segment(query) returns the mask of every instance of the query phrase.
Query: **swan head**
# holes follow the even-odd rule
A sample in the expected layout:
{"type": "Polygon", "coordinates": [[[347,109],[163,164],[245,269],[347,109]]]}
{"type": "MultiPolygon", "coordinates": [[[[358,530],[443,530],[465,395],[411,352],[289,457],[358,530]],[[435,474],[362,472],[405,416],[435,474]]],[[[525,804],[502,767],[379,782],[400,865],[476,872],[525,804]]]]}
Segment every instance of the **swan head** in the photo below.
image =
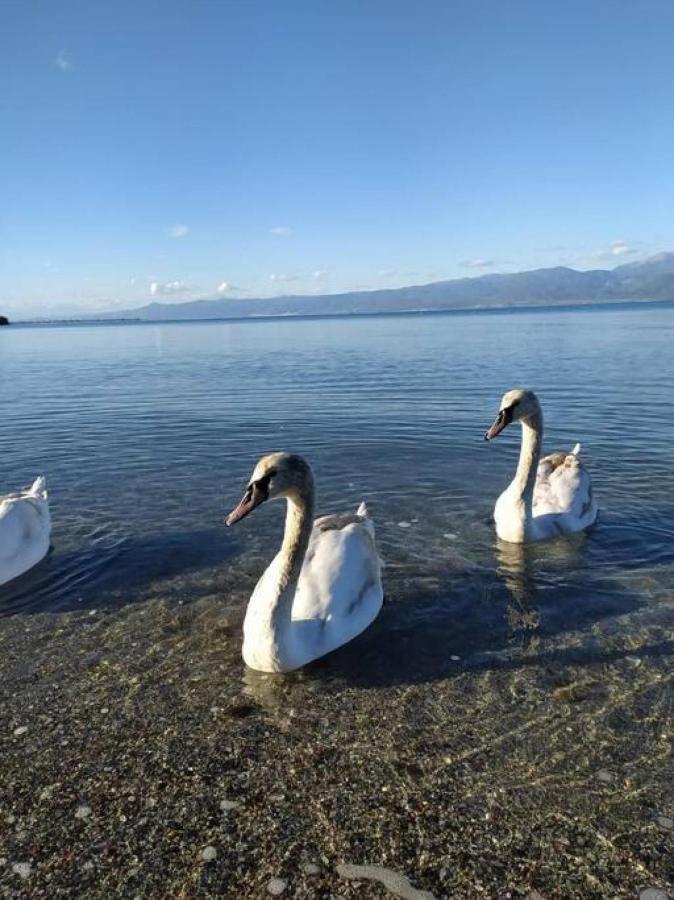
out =
{"type": "Polygon", "coordinates": [[[510,424],[515,421],[521,421],[528,423],[541,418],[541,409],[538,399],[533,391],[522,389],[514,389],[504,394],[501,402],[498,415],[494,422],[484,435],[485,440],[491,440],[499,434],[510,424]]]}
{"type": "Polygon", "coordinates": [[[243,498],[226,519],[226,525],[232,525],[246,516],[259,505],[267,500],[305,496],[313,487],[313,474],[309,465],[300,455],[278,452],[263,456],[256,465],[246,488],[243,498]]]}

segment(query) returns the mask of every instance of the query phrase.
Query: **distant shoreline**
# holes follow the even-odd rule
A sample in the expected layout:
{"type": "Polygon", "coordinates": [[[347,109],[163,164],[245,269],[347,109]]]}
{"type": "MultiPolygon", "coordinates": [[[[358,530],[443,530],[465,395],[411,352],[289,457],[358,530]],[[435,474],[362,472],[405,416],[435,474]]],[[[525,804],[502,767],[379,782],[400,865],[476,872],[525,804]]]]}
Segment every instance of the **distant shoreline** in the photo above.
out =
{"type": "Polygon", "coordinates": [[[333,313],[250,314],[245,316],[224,316],[181,318],[162,318],[152,319],[139,317],[76,319],[67,318],[48,320],[35,319],[15,320],[11,322],[11,327],[57,327],[180,324],[192,324],[222,322],[244,322],[368,318],[385,318],[458,315],[484,315],[515,314],[531,312],[624,310],[674,306],[674,300],[630,300],[591,301],[566,303],[516,304],[442,308],[413,308],[400,310],[333,313]]]}

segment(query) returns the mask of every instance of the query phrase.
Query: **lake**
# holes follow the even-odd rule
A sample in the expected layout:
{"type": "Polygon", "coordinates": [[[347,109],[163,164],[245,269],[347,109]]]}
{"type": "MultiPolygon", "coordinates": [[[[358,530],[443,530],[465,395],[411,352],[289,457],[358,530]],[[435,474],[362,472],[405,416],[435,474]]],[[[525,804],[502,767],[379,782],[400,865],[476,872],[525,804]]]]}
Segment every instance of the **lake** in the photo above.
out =
{"type": "Polygon", "coordinates": [[[79,891],[173,897],[192,877],[194,890],[217,895],[223,877],[237,896],[265,896],[267,879],[283,873],[303,896],[381,896],[335,880],[334,865],[349,861],[387,864],[438,896],[500,896],[514,885],[551,896],[622,896],[641,885],[666,886],[673,877],[668,842],[674,820],[671,669],[674,614],[674,307],[290,320],[12,328],[0,332],[0,492],[47,475],[53,521],[52,552],[35,570],[0,589],[0,647],[4,664],[0,714],[10,722],[3,775],[19,838],[3,855],[44,861],[34,889],[73,888],[72,859],[96,863],[78,875],[79,891]],[[300,673],[280,679],[246,672],[240,659],[241,625],[247,597],[282,539],[283,505],[268,503],[233,529],[223,525],[261,454],[282,449],[306,455],[316,474],[319,512],[348,511],[367,500],[384,564],[386,603],[374,624],[359,639],[300,673]],[[498,544],[491,519],[494,502],[514,474],[521,434],[514,426],[490,444],[482,440],[505,391],[520,385],[537,391],[545,414],[544,452],[570,448],[580,440],[601,512],[591,532],[525,548],[498,544]],[[194,869],[195,854],[205,845],[218,847],[217,864],[194,869]],[[76,799],[94,811],[85,831],[73,812],[76,799]],[[220,800],[239,806],[223,818],[220,800]],[[306,874],[306,860],[325,875],[306,874]]]}
{"type": "Polygon", "coordinates": [[[235,504],[258,456],[273,449],[291,450],[307,456],[316,472],[319,511],[352,510],[365,498],[375,519],[389,592],[401,593],[395,627],[414,627],[419,612],[413,579],[448,579],[452,586],[423,607],[423,619],[450,633],[465,626],[466,652],[470,652],[471,628],[464,621],[464,605],[476,606],[475,589],[498,597],[472,621],[482,642],[487,628],[500,633],[510,569],[525,565],[536,574],[540,628],[587,628],[596,620],[657,603],[658,591],[674,586],[674,422],[671,387],[674,382],[674,313],[671,309],[542,311],[495,314],[41,328],[15,327],[0,334],[1,442],[0,489],[10,490],[46,473],[53,515],[53,553],[36,571],[0,591],[1,612],[30,612],[134,601],[156,590],[154,582],[178,575],[181,599],[188,600],[209,590],[216,567],[262,571],[282,533],[283,510],[272,503],[235,529],[224,529],[223,516],[235,504]],[[483,433],[495,416],[502,392],[516,385],[537,390],[545,413],[544,451],[570,448],[580,440],[601,509],[599,523],[587,537],[533,548],[518,560],[496,543],[491,518],[494,501],[515,472],[520,430],[512,427],[496,443],[484,444],[483,433]]]}

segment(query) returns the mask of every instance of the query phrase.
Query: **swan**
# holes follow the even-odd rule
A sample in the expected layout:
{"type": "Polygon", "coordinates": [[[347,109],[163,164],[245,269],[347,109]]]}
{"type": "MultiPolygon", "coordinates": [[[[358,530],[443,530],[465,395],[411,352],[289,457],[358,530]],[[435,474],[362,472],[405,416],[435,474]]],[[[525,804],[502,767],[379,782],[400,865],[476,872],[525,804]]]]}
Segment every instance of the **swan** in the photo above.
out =
{"type": "Polygon", "coordinates": [[[494,512],[497,535],[504,541],[518,543],[538,541],[583,530],[593,524],[598,514],[598,508],[594,499],[590,477],[579,458],[580,444],[576,444],[570,453],[556,453],[540,459],[543,430],[543,417],[540,403],[532,390],[515,389],[503,395],[498,416],[485,435],[485,440],[492,440],[513,421],[519,421],[522,428],[522,438],[519,462],[514,479],[497,500],[494,512]]]}
{"type": "Polygon", "coordinates": [[[49,550],[51,525],[45,478],[39,476],[29,489],[5,496],[0,496],[0,586],[24,573],[40,561],[49,550]]]}
{"type": "Polygon", "coordinates": [[[356,637],[375,619],[382,605],[381,563],[375,547],[374,525],[363,502],[355,514],[329,515],[314,520],[314,480],[311,468],[301,456],[285,453],[272,453],[261,458],[255,467],[242,499],[225,520],[229,527],[267,500],[285,498],[287,502],[285,532],[281,548],[259,580],[248,603],[243,628],[243,659],[250,668],[263,672],[289,672],[325,655],[356,637]]]}

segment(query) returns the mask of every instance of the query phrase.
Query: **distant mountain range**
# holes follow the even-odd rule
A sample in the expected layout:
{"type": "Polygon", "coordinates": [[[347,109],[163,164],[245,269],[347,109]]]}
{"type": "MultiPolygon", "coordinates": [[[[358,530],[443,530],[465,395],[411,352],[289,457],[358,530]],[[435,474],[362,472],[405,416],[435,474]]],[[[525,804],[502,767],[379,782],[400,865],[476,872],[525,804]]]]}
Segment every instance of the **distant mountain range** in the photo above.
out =
{"type": "Polygon", "coordinates": [[[98,315],[95,319],[186,320],[271,316],[369,314],[425,310],[442,310],[596,303],[601,302],[674,300],[674,252],[665,252],[642,261],[622,265],[612,270],[578,271],[564,266],[506,274],[493,274],[393,289],[349,292],[340,294],[292,295],[255,299],[225,298],[174,303],[155,302],[137,309],[98,315]]]}

